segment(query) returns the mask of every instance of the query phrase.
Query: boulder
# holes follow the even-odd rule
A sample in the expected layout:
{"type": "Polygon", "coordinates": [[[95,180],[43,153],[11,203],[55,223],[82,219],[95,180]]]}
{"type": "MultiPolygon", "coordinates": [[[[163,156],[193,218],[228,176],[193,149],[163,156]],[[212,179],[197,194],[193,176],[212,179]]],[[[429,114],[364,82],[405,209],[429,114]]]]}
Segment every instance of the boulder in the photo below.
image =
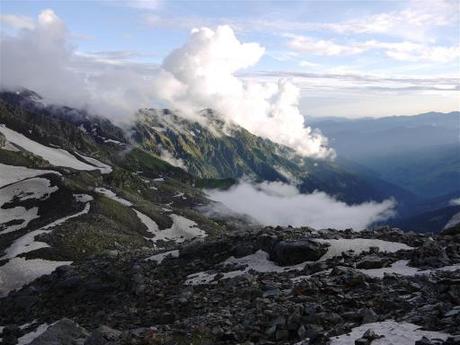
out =
{"type": "Polygon", "coordinates": [[[269,254],[271,260],[282,266],[296,265],[308,261],[315,261],[321,258],[327,251],[327,246],[323,244],[310,240],[297,240],[293,241],[280,241],[275,243],[269,254]]]}
{"type": "Polygon", "coordinates": [[[359,269],[372,269],[381,268],[387,265],[387,260],[375,255],[369,255],[364,257],[359,261],[357,262],[356,267],[359,269]]]}

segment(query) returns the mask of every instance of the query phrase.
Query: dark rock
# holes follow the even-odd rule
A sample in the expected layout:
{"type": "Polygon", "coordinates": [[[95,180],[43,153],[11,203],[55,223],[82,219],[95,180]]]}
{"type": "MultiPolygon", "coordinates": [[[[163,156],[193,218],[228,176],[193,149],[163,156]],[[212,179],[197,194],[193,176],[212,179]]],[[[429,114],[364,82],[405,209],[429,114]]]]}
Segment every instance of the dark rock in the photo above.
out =
{"type": "Polygon", "coordinates": [[[378,256],[372,255],[368,255],[361,259],[355,266],[359,269],[373,269],[380,268],[385,267],[388,261],[378,256]]]}
{"type": "Polygon", "coordinates": [[[309,240],[298,240],[296,241],[283,241],[277,242],[269,253],[270,255],[270,259],[282,266],[295,265],[307,261],[315,261],[322,257],[327,251],[327,246],[317,242],[309,240]]]}
{"type": "Polygon", "coordinates": [[[116,330],[113,329],[106,326],[101,326],[89,336],[85,342],[84,345],[109,345],[116,344],[116,341],[120,339],[122,333],[120,331],[116,330]]]}

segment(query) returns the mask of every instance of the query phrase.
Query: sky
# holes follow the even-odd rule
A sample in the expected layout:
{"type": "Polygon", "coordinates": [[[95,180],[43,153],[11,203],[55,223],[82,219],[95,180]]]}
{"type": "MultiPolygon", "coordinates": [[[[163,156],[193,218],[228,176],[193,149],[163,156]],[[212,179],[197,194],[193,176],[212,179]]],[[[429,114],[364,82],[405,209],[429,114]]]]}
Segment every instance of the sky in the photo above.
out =
{"type": "MultiPolygon", "coordinates": [[[[246,59],[227,72],[243,81],[276,82],[281,78],[299,88],[299,114],[311,116],[340,116],[353,117],[415,114],[430,111],[451,111],[460,109],[460,34],[459,1],[345,1],[173,1],[161,0],[139,1],[15,1],[1,0],[1,39],[15,37],[25,31],[38,30],[40,14],[49,9],[66,30],[65,44],[72,53],[72,61],[79,59],[79,63],[71,66],[72,70],[81,69],[85,74],[90,69],[105,70],[114,69],[135,70],[138,76],[146,75],[162,65],[182,82],[191,83],[187,76],[179,79],[181,65],[164,64],[172,52],[188,43],[193,29],[206,27],[216,33],[219,25],[229,26],[240,44],[253,43],[252,56],[247,55],[248,50],[240,50],[246,59]]],[[[141,106],[148,105],[150,95],[146,93],[135,97],[141,106]]],[[[144,77],[143,88],[162,88],[162,83],[149,83],[149,79],[144,77]]],[[[210,101],[209,97],[193,94],[193,100],[210,101]]],[[[180,103],[184,98],[168,96],[163,98],[180,103]]],[[[112,84],[127,79],[110,77],[112,84]]],[[[152,97],[151,106],[156,106],[158,97],[152,97]]],[[[228,110],[228,105],[210,103],[228,110]]],[[[297,116],[288,108],[293,119],[297,116]]],[[[52,65],[48,73],[52,76],[52,65]]],[[[129,81],[134,80],[129,73],[129,81]]]]}

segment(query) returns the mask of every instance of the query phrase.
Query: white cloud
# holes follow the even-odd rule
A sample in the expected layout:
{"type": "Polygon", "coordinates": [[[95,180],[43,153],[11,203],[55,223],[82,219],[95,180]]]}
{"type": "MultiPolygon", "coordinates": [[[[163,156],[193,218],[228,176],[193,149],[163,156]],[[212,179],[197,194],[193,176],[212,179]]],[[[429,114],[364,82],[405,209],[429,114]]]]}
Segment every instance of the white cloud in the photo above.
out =
{"type": "MultiPolygon", "coordinates": [[[[279,182],[254,185],[244,182],[226,191],[207,191],[211,199],[222,203],[233,212],[248,215],[263,225],[277,225],[308,226],[318,229],[329,227],[339,229],[353,228],[355,230],[360,230],[377,221],[385,220],[394,215],[394,200],[387,200],[380,203],[368,202],[357,205],[348,205],[329,196],[323,192],[315,192],[311,194],[300,194],[296,188],[279,182]]],[[[222,212],[222,208],[217,207],[216,212],[222,212]]]]}
{"type": "Polygon", "coordinates": [[[240,125],[255,134],[293,148],[300,153],[309,156],[324,157],[334,155],[333,151],[327,148],[327,139],[304,125],[304,119],[298,110],[299,89],[288,80],[281,79],[276,83],[264,83],[242,80],[235,76],[236,72],[256,64],[264,53],[265,49],[256,43],[242,43],[236,38],[232,29],[227,26],[220,26],[214,31],[208,28],[196,29],[192,31],[189,41],[182,47],[173,51],[164,61],[162,67],[164,71],[159,85],[166,84],[170,87],[162,87],[169,93],[162,95],[170,104],[185,113],[207,107],[217,110],[226,121],[240,125]]]}
{"type": "Polygon", "coordinates": [[[131,7],[143,10],[157,10],[160,6],[162,1],[160,0],[126,0],[126,4],[130,7],[131,7]]]}
{"type": "Polygon", "coordinates": [[[238,124],[255,134],[293,148],[303,155],[319,157],[333,156],[335,152],[327,147],[327,139],[304,125],[304,118],[298,110],[299,90],[288,80],[280,80],[276,83],[261,83],[254,81],[244,81],[235,76],[236,72],[256,64],[265,52],[264,48],[256,43],[242,43],[236,38],[232,29],[227,26],[220,26],[214,31],[208,28],[193,29],[188,42],[167,56],[160,68],[153,69],[139,64],[128,63],[118,57],[115,61],[99,56],[79,54],[69,43],[69,34],[64,24],[51,9],[41,12],[34,28],[20,31],[17,36],[6,36],[1,41],[1,57],[2,87],[11,88],[27,87],[46,97],[48,101],[78,107],[86,106],[103,115],[122,120],[129,119],[138,108],[165,105],[179,110],[181,115],[197,118],[197,111],[206,107],[216,110],[226,122],[238,124]]]}
{"type": "Polygon", "coordinates": [[[122,121],[130,119],[136,109],[151,106],[155,93],[151,86],[151,79],[154,73],[151,66],[127,63],[123,64],[108,63],[97,57],[79,54],[71,44],[70,35],[64,23],[52,10],[48,9],[41,12],[32,28],[20,30],[15,36],[3,35],[0,42],[0,52],[1,58],[0,71],[2,76],[1,87],[6,89],[29,88],[44,96],[47,102],[85,108],[109,117],[122,121]]]}
{"type": "Polygon", "coordinates": [[[332,40],[326,40],[318,39],[306,36],[288,34],[284,35],[290,39],[287,43],[289,48],[297,52],[308,53],[325,56],[337,56],[361,54],[371,50],[382,50],[386,56],[394,60],[416,62],[420,61],[445,63],[458,60],[460,56],[460,45],[448,46],[439,46],[427,45],[411,41],[389,42],[385,42],[374,40],[370,40],[361,42],[341,43],[339,44],[332,40]]]}
{"type": "Polygon", "coordinates": [[[460,198],[458,198],[450,200],[449,204],[453,206],[459,206],[460,204],[460,198]]]}
{"type": "Polygon", "coordinates": [[[29,17],[9,14],[3,14],[5,15],[0,15],[0,22],[5,24],[15,29],[33,29],[35,25],[33,19],[29,17]]]}
{"type": "Polygon", "coordinates": [[[410,40],[423,41],[431,40],[428,34],[433,28],[438,27],[452,25],[457,25],[459,13],[458,1],[454,0],[412,0],[407,7],[401,10],[395,11],[384,12],[358,19],[349,20],[344,22],[323,24],[323,28],[332,30],[340,33],[377,34],[386,34],[392,36],[402,37],[410,40]]]}
{"type": "Polygon", "coordinates": [[[325,40],[317,39],[310,37],[298,35],[285,35],[291,39],[288,42],[288,47],[296,51],[307,53],[314,53],[314,54],[331,56],[336,55],[350,55],[362,53],[367,49],[361,45],[352,44],[348,45],[338,44],[331,40],[325,40]]]}

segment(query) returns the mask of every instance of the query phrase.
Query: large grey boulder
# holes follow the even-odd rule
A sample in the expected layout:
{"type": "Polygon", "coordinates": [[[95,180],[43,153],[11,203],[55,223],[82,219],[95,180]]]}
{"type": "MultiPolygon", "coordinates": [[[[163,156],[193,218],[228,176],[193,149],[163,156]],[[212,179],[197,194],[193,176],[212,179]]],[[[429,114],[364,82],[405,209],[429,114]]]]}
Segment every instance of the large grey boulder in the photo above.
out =
{"type": "Polygon", "coordinates": [[[310,240],[294,240],[292,241],[280,241],[275,243],[269,254],[271,260],[282,266],[294,265],[309,261],[315,261],[321,258],[327,251],[327,245],[310,240]]]}

